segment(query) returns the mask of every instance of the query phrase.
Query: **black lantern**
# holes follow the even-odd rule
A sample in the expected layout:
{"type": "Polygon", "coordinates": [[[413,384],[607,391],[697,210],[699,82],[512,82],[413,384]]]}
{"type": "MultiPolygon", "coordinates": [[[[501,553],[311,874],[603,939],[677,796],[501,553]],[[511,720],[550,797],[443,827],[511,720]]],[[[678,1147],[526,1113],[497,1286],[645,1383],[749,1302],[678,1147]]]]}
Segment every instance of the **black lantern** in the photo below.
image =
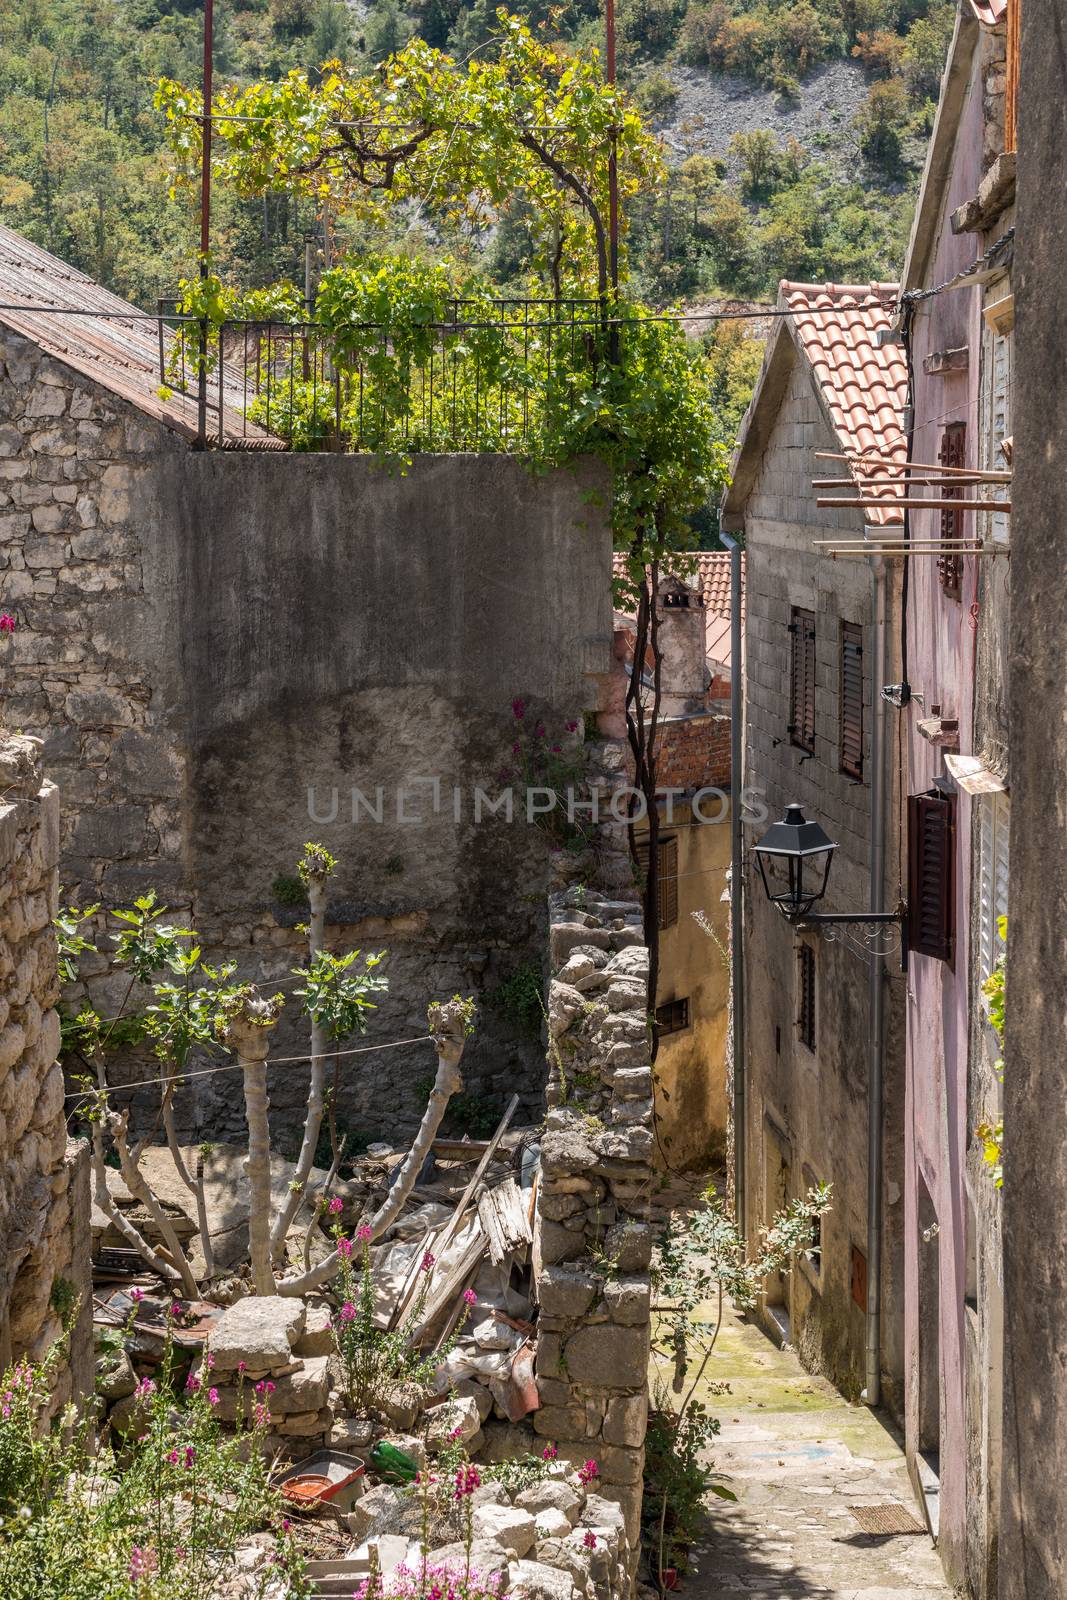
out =
{"type": "Polygon", "coordinates": [[[790,804],[782,820],[772,825],[754,849],[764,887],[769,899],[788,920],[793,921],[806,917],[815,903],[825,895],[833,853],[837,847],[817,822],[807,820],[800,805],[790,804]]]}

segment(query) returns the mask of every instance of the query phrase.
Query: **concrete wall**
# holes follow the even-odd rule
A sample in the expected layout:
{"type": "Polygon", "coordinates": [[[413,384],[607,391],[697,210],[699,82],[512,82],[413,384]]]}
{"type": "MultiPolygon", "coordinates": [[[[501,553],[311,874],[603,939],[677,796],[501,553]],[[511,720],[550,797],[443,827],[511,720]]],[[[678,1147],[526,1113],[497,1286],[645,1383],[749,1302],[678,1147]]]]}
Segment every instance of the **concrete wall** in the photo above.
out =
{"type": "MultiPolygon", "coordinates": [[[[913,954],[909,966],[906,1195],[906,1366],[909,1376],[906,1417],[908,1461],[916,1487],[927,1492],[947,1576],[962,1583],[967,1571],[967,1520],[966,1293],[968,1237],[965,1165],[968,1142],[968,1057],[973,1000],[970,914],[972,807],[968,794],[957,793],[956,946],[953,964],[913,954]]],[[[965,561],[960,600],[945,597],[933,558],[911,560],[908,605],[908,678],[918,696],[905,711],[909,793],[921,793],[946,774],[942,749],[923,737],[917,725],[939,705],[943,716],[959,718],[962,751],[971,752],[975,646],[972,606],[976,603],[979,561],[965,561]]],[[[980,295],[964,289],[922,303],[914,320],[915,412],[914,460],[935,463],[946,423],[961,419],[968,425],[968,460],[976,460],[980,369],[980,295]],[[964,347],[971,353],[967,370],[936,377],[924,374],[923,360],[934,352],[964,347]]],[[[979,52],[955,70],[968,74],[950,179],[941,198],[930,257],[922,272],[922,284],[941,284],[973,261],[980,248],[972,236],[951,234],[949,214],[976,193],[982,170],[982,93],[979,52]]],[[[916,512],[911,529],[916,539],[937,538],[940,522],[936,512],[916,512]]],[[[973,516],[964,514],[964,533],[973,533],[973,516]]]]}
{"type": "Polygon", "coordinates": [[[56,1399],[60,1404],[75,1385],[80,1393],[92,1385],[91,1294],[89,1279],[89,1184],[86,1146],[67,1140],[63,1074],[56,1061],[60,1035],[56,942],[51,923],[57,905],[59,826],[59,798],[55,786],[43,779],[39,743],[23,736],[0,736],[0,1006],[0,1373],[16,1357],[41,1358],[63,1331],[64,1319],[80,1303],[80,1313],[71,1328],[71,1361],[62,1368],[56,1399]]]}
{"type": "MultiPolygon", "coordinates": [[[[391,986],[369,1028],[370,1042],[422,1035],[428,999],[459,990],[486,998],[522,965],[541,966],[547,837],[524,823],[471,819],[474,785],[496,792],[502,771],[514,769],[512,699],[522,695],[553,736],[597,698],[592,675],[607,667],[611,639],[609,510],[605,479],[593,467],[535,478],[513,459],[485,457],[420,458],[404,476],[360,457],[198,453],[16,337],[0,343],[7,422],[0,438],[0,489],[8,571],[2,597],[20,616],[6,709],[12,722],[42,736],[63,794],[63,877],[71,895],[121,905],[150,887],[196,921],[213,953],[234,956],[242,973],[269,982],[287,978],[300,952],[299,909],[279,901],[271,885],[292,873],[306,838],[322,839],[340,860],[328,919],[334,944],[388,949],[391,986]],[[429,787],[411,791],[402,809],[422,822],[400,822],[395,791],[417,775],[441,778],[440,810],[434,815],[429,787]],[[382,822],[351,821],[351,788],[382,799],[382,822]]],[[[371,1057],[372,1068],[343,1071],[340,1120],[367,1134],[403,1135],[417,1117],[433,1055],[426,1046],[371,1057]]],[[[469,1090],[488,1117],[512,1088],[539,1105],[544,1071],[538,1044],[490,1005],[465,1065],[469,1090]]],[[[225,1076],[204,1080],[186,1121],[216,1137],[241,1136],[242,1112],[225,1076]]],[[[292,1129],[307,1091],[303,1068],[275,1075],[270,1087],[276,1127],[292,1129]]],[[[88,985],[106,1015],[120,997],[115,980],[99,972],[88,985]]],[[[278,1054],[305,1049],[303,1029],[282,1025],[278,1054]]]]}
{"type": "MultiPolygon", "coordinates": [[[[820,1263],[803,1263],[789,1277],[768,1286],[763,1318],[773,1333],[788,1316],[789,1334],[808,1366],[827,1375],[847,1394],[857,1396],[864,1381],[864,1313],[852,1294],[852,1249],[866,1258],[868,970],[866,960],[842,944],[799,934],[769,905],[750,856],[746,891],[745,958],[748,1100],[746,1221],[750,1231],[766,1224],[776,1208],[817,1181],[833,1183],[833,1210],[823,1219],[820,1263]],[[802,943],[814,951],[816,972],[816,1050],[809,1051],[799,1037],[798,964],[802,943]]],[[[863,624],[865,759],[868,770],[873,680],[870,573],[866,562],[823,559],[811,541],[838,530],[861,537],[863,525],[857,513],[817,511],[809,484],[821,471],[813,452],[839,448],[802,357],[794,357],[781,407],[744,512],[746,551],[746,723],[745,788],[758,790],[772,820],[796,800],[838,843],[825,910],[854,909],[869,904],[869,784],[855,782],[839,771],[839,622],[863,624]],[[816,751],[812,758],[789,742],[791,618],[794,605],[816,613],[816,751]]],[[[897,1407],[903,1366],[901,1347],[901,1044],[902,982],[889,961],[887,1007],[882,1364],[887,1404],[897,1407]]],[[[890,834],[886,884],[891,897],[897,881],[895,838],[890,834]]],[[[749,847],[767,827],[766,820],[745,828],[749,847]]]]}
{"type": "Polygon", "coordinates": [[[1002,1510],[1000,1581],[1004,1600],[1051,1600],[1067,1592],[1067,1531],[1062,1488],[1067,1475],[1067,1326],[1063,1313],[1063,1285],[1067,1277],[1067,1143],[1064,1138],[1067,995],[1067,734],[1063,714],[1067,667],[1065,530],[1067,526],[1067,410],[1062,379],[1067,366],[1067,305],[1062,290],[1067,191],[1062,180],[1062,120],[1067,91],[1067,65],[1060,0],[1028,0],[1023,9],[1016,276],[1015,482],[1013,487],[1011,664],[1012,838],[1005,1092],[1006,1165],[1003,1195],[1006,1371],[1004,1504],[1002,1510]]]}

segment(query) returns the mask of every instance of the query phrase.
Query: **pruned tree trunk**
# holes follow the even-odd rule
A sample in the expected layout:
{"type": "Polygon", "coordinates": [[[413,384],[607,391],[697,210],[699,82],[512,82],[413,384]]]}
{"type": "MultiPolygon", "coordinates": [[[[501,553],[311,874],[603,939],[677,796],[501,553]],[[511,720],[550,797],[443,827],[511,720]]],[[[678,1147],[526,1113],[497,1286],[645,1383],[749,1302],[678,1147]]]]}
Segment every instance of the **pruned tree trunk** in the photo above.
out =
{"type": "Polygon", "coordinates": [[[283,1001],[280,995],[265,1000],[251,984],[237,994],[222,1031],[225,1044],[236,1053],[243,1075],[249,1141],[245,1169],[249,1183],[249,1234],[252,1274],[256,1292],[262,1295],[276,1294],[271,1253],[271,1177],[266,1064],[270,1032],[277,1023],[283,1001]]]}
{"type": "Polygon", "coordinates": [[[98,1120],[92,1124],[91,1160],[94,1182],[94,1202],[132,1248],[140,1254],[150,1268],[167,1282],[176,1284],[181,1281],[178,1271],[155,1251],[136,1227],[114,1203],[107,1188],[102,1127],[98,1120]]]}
{"type": "Polygon", "coordinates": [[[109,1114],[108,1126],[120,1163],[120,1169],[128,1190],[146,1209],[155,1222],[167,1251],[174,1264],[184,1292],[190,1299],[196,1299],[200,1293],[198,1283],[172,1224],[130,1154],[127,1140],[128,1112],[109,1114]]]}
{"type": "MultiPolygon", "coordinates": [[[[440,1126],[452,1096],[464,1088],[460,1068],[469,1022],[469,1008],[459,999],[431,1004],[428,1013],[428,1024],[434,1040],[438,1061],[437,1072],[418,1134],[398,1173],[385,1201],[370,1222],[373,1238],[379,1238],[398,1216],[412,1189],[440,1126]]],[[[276,1292],[285,1295],[295,1295],[309,1292],[334,1277],[340,1264],[340,1254],[335,1251],[318,1266],[296,1277],[282,1278],[277,1285],[276,1292]]]]}
{"type": "MultiPolygon", "coordinates": [[[[270,1245],[272,1261],[283,1260],[285,1242],[293,1222],[305,1197],[306,1185],[312,1169],[321,1129],[325,1102],[326,1040],[325,1030],[313,1020],[311,1027],[311,1048],[310,1083],[303,1138],[291,1187],[271,1230],[270,1245]]],[[[325,944],[326,873],[316,873],[308,877],[308,892],[310,911],[308,948],[310,965],[325,944]]]]}
{"type": "Polygon", "coordinates": [[[166,1139],[178,1176],[194,1197],[197,1211],[198,1227],[204,1259],[204,1276],[209,1280],[214,1274],[214,1260],[210,1237],[203,1180],[203,1153],[198,1154],[196,1176],[191,1175],[182,1154],[176,1131],[173,1106],[173,1083],[165,1086],[162,1107],[166,1139]]]}

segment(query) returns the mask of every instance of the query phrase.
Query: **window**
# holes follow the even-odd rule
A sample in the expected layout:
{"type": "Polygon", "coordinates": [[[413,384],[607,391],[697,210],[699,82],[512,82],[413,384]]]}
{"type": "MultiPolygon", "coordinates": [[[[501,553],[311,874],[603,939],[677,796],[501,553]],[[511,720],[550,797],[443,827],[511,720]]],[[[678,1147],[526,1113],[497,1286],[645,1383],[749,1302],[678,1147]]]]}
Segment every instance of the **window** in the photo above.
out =
{"type": "Polygon", "coordinates": [[[1003,792],[981,798],[979,806],[979,891],[978,980],[981,985],[992,973],[998,960],[1004,953],[1005,945],[1000,933],[1001,919],[1007,917],[1008,901],[1010,805],[1003,792]]]}
{"type": "MultiPolygon", "coordinates": [[[[986,326],[983,336],[983,442],[985,449],[984,468],[1003,471],[1008,464],[1000,445],[1012,434],[1011,411],[1011,395],[1013,376],[1013,304],[1010,297],[988,308],[985,314],[986,326]]],[[[988,531],[995,542],[1007,544],[1009,537],[1009,518],[1005,512],[993,510],[988,515],[988,531]]],[[[1010,498],[1010,489],[997,488],[996,496],[1010,498]]]]}
{"type": "Polygon", "coordinates": [[[855,779],[863,780],[863,694],[862,629],[859,624],[842,622],[840,646],[840,771],[855,779]]]}
{"type": "Polygon", "coordinates": [[[925,794],[908,797],[908,941],[910,950],[952,963],[954,958],[955,914],[955,796],[932,790],[925,794]]]}
{"type": "Polygon", "coordinates": [[[657,1029],[661,1037],[687,1029],[689,1025],[689,1002],[688,997],[669,1001],[657,1007],[655,1015],[657,1029]]]}
{"type": "MultiPolygon", "coordinates": [[[[657,848],[658,864],[657,887],[658,913],[658,927],[662,930],[676,925],[678,918],[678,870],[677,839],[672,836],[659,838],[657,848]]],[[[637,843],[638,862],[640,869],[647,879],[650,855],[649,841],[645,838],[637,843]]]]}
{"type": "Polygon", "coordinates": [[[815,952],[812,946],[804,944],[799,947],[797,976],[798,994],[798,1014],[797,1019],[800,1041],[810,1051],[814,1052],[816,1040],[815,952]]]}
{"type": "MultiPolygon", "coordinates": [[[[966,425],[961,422],[949,424],[944,430],[938,458],[941,465],[947,468],[961,468],[966,466],[966,425]]],[[[948,598],[959,600],[961,596],[962,558],[958,550],[952,549],[938,556],[937,569],[942,589],[948,598]]],[[[964,515],[961,511],[945,508],[940,512],[940,538],[944,541],[957,541],[963,537],[964,515]]],[[[960,488],[942,488],[939,497],[947,499],[962,499],[964,491],[960,488]]]]}
{"type": "Polygon", "coordinates": [[[793,745],[809,753],[815,753],[815,619],[813,612],[793,607],[789,627],[791,638],[791,679],[789,737],[793,745]]]}

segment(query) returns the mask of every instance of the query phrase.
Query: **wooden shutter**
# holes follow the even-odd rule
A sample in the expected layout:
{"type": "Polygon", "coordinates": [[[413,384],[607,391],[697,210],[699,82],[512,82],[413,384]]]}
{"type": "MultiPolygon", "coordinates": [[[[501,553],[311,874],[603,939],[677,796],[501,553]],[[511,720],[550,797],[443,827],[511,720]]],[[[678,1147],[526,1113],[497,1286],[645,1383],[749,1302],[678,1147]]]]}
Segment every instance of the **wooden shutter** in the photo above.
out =
{"type": "Polygon", "coordinates": [[[675,837],[659,840],[658,851],[659,873],[658,879],[659,929],[664,929],[674,926],[678,920],[678,892],[677,875],[678,871],[677,842],[675,837]]]}
{"type": "Polygon", "coordinates": [[[815,953],[810,945],[801,945],[798,952],[798,1026],[800,1040],[808,1050],[815,1051],[816,1034],[815,953]]]}
{"type": "Polygon", "coordinates": [[[840,771],[858,780],[863,778],[863,691],[862,628],[858,624],[841,622],[840,666],[840,771]]]}
{"type": "Polygon", "coordinates": [[[909,870],[908,943],[911,951],[951,963],[954,958],[955,928],[955,798],[932,791],[926,794],[909,797],[908,838],[909,870]]]}
{"type": "Polygon", "coordinates": [[[814,754],[815,742],[815,618],[813,612],[793,607],[789,629],[791,637],[791,682],[789,735],[792,745],[814,754]]]}
{"type": "MultiPolygon", "coordinates": [[[[943,432],[939,455],[940,465],[959,469],[966,466],[966,426],[962,421],[948,425],[943,432]]],[[[958,551],[948,551],[938,557],[937,566],[940,583],[947,597],[959,601],[961,595],[962,557],[958,551]]],[[[959,540],[963,535],[964,515],[961,511],[945,508],[940,511],[940,536],[942,540],[959,540]]],[[[942,498],[963,499],[963,488],[945,487],[940,491],[942,498]]]]}

